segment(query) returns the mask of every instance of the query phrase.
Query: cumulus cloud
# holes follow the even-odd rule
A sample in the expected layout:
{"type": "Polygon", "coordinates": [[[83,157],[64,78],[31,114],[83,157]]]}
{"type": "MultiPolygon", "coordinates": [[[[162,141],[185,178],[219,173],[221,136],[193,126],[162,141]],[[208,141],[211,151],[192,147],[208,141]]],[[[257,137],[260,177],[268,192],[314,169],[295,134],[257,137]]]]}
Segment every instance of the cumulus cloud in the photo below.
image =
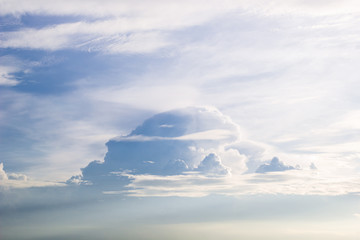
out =
{"type": "Polygon", "coordinates": [[[309,169],[316,170],[318,169],[314,163],[311,163],[309,167],[311,168],[309,169]]]}
{"type": "Polygon", "coordinates": [[[282,162],[276,157],[274,157],[268,165],[267,163],[261,165],[257,168],[256,173],[261,173],[274,172],[291,170],[296,169],[295,167],[286,165],[282,162]]]}
{"type": "Polygon", "coordinates": [[[266,144],[258,142],[256,142],[248,140],[242,140],[230,145],[226,146],[227,149],[231,149],[235,150],[240,154],[245,156],[247,160],[246,162],[247,170],[248,173],[254,173],[259,166],[259,165],[263,164],[263,160],[262,159],[270,158],[274,153],[275,152],[272,147],[266,144]]]}
{"type": "Polygon", "coordinates": [[[26,183],[28,179],[26,175],[18,173],[7,173],[4,169],[4,164],[2,163],[0,163],[0,186],[5,187],[20,186],[26,183]]]}
{"type": "Polygon", "coordinates": [[[212,153],[205,157],[199,165],[195,170],[206,174],[225,175],[229,174],[229,170],[222,164],[220,159],[216,154],[212,153]]]}
{"type": "Polygon", "coordinates": [[[230,169],[224,166],[219,156],[223,156],[229,161],[243,161],[243,159],[232,153],[228,153],[223,146],[238,140],[240,136],[240,131],[238,126],[216,109],[207,107],[193,107],[191,108],[180,109],[157,114],[146,120],[128,135],[114,138],[107,142],[108,151],[103,162],[99,161],[93,161],[89,165],[82,169],[82,175],[73,177],[67,182],[72,183],[80,183],[84,181],[92,182],[93,184],[110,183],[115,181],[128,182],[124,177],[114,173],[121,171],[129,171],[133,174],[174,175],[183,174],[188,171],[197,171],[202,174],[206,174],[225,175],[229,173],[230,169]]]}
{"type": "Polygon", "coordinates": [[[8,180],[7,174],[6,173],[3,168],[3,163],[0,163],[0,180],[4,181],[8,180]]]}
{"type": "Polygon", "coordinates": [[[299,194],[322,195],[338,195],[356,192],[360,189],[358,182],[358,176],[347,176],[347,178],[337,179],[328,176],[326,172],[314,171],[315,164],[300,171],[290,171],[301,167],[286,164],[275,157],[268,163],[264,163],[263,158],[268,154],[266,145],[240,140],[241,131],[238,126],[216,109],[205,107],[193,107],[160,113],[149,118],[127,135],[114,138],[107,142],[108,151],[103,161],[92,161],[83,169],[81,174],[70,178],[67,183],[70,184],[98,186],[101,191],[106,194],[123,194],[131,196],[175,196],[198,197],[215,194],[236,196],[258,194],[299,194]],[[257,164],[255,170],[249,171],[245,164],[250,161],[257,164]],[[226,131],[233,134],[218,135],[219,131],[226,131]]]}
{"type": "Polygon", "coordinates": [[[49,182],[41,181],[30,179],[24,174],[20,173],[7,173],[4,169],[4,164],[0,162],[0,190],[4,189],[13,188],[25,188],[34,187],[55,186],[64,186],[64,184],[55,182],[49,182]]]}
{"type": "Polygon", "coordinates": [[[9,173],[8,175],[8,179],[11,180],[26,181],[28,180],[26,179],[28,179],[26,175],[19,173],[9,173]]]}

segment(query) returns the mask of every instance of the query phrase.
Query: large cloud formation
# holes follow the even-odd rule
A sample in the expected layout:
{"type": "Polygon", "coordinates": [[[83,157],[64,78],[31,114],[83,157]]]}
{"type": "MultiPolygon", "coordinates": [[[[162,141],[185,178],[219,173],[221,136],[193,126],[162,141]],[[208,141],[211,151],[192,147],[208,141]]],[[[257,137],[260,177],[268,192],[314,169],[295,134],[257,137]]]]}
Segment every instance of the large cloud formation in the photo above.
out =
{"type": "Polygon", "coordinates": [[[163,187],[170,182],[174,183],[180,179],[185,180],[186,183],[212,183],[216,182],[223,186],[221,178],[231,177],[237,177],[251,173],[260,174],[277,171],[282,172],[296,168],[284,164],[275,156],[269,164],[264,162],[265,145],[241,139],[240,127],[216,109],[207,107],[192,107],[160,113],[155,115],[146,120],[129,134],[125,136],[120,136],[112,139],[106,143],[108,150],[103,161],[92,161],[86,167],[81,169],[82,173],[69,179],[68,184],[76,184],[98,186],[104,191],[122,190],[124,186],[136,189],[139,184],[150,181],[153,188],[159,184],[163,187]]]}
{"type": "Polygon", "coordinates": [[[245,169],[244,159],[245,158],[225,150],[223,146],[230,144],[238,140],[240,136],[239,127],[216,109],[205,107],[194,107],[170,111],[158,114],[148,119],[134,130],[128,136],[122,136],[112,139],[106,143],[108,150],[103,162],[99,161],[92,161],[89,165],[82,169],[82,175],[73,177],[67,182],[72,183],[79,183],[79,182],[91,184],[113,183],[115,180],[126,183],[127,179],[116,173],[123,171],[131,172],[133,174],[170,175],[182,174],[189,171],[196,171],[200,174],[225,175],[230,174],[231,169],[223,163],[223,158],[227,161],[238,161],[238,165],[242,165],[245,169]]]}

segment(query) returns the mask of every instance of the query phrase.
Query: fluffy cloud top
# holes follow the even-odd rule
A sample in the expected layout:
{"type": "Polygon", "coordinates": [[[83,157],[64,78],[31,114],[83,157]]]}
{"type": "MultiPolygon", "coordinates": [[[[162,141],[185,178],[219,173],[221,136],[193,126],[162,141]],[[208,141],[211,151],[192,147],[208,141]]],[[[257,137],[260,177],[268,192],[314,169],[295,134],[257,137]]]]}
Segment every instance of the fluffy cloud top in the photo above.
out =
{"type": "Polygon", "coordinates": [[[196,170],[206,174],[225,175],[229,174],[229,170],[222,164],[220,159],[216,154],[212,153],[207,156],[204,159],[199,165],[196,169],[196,170]]]}
{"type": "MultiPolygon", "coordinates": [[[[216,130],[219,131],[227,131],[229,140],[236,140],[239,136],[238,126],[217,110],[212,108],[194,108],[188,108],[171,111],[155,115],[147,120],[140,126],[135,129],[129,136],[139,136],[137,135],[152,137],[159,137],[176,138],[176,137],[187,138],[184,136],[192,136],[195,138],[201,134],[198,134],[207,132],[216,130]]],[[[210,134],[207,138],[203,136],[203,140],[210,140],[215,136],[210,134]]]]}
{"type": "MultiPolygon", "coordinates": [[[[114,138],[107,142],[108,151],[103,161],[94,161],[84,168],[81,175],[72,177],[67,183],[98,186],[100,191],[106,194],[125,194],[131,196],[175,196],[194,197],[205,196],[211,194],[233,195],[264,194],[300,194],[323,195],[338,195],[356,192],[359,187],[356,183],[358,176],[351,176],[340,181],[330,178],[323,172],[314,171],[316,164],[312,164],[310,168],[303,168],[299,171],[288,171],[299,168],[283,162],[276,157],[272,158],[271,163],[263,163],[274,150],[267,150],[268,145],[239,139],[241,134],[238,126],[216,109],[203,107],[194,107],[165,112],[155,115],[146,120],[127,135],[114,138]]],[[[280,154],[284,159],[286,155],[280,154]]]]}
{"type": "Polygon", "coordinates": [[[79,182],[83,181],[92,182],[93,184],[110,183],[116,181],[128,181],[115,173],[121,171],[130,171],[134,174],[173,175],[182,174],[188,171],[197,171],[203,174],[216,174],[225,175],[229,173],[229,169],[224,166],[217,154],[221,154],[224,145],[229,144],[239,139],[240,134],[239,127],[228,118],[215,109],[202,107],[197,108],[193,107],[166,112],[155,115],[147,120],[128,135],[115,138],[107,142],[108,151],[104,159],[104,162],[96,161],[91,162],[88,166],[82,169],[82,177],[73,177],[69,182],[79,182]]]}
{"type": "Polygon", "coordinates": [[[37,180],[30,179],[25,175],[21,173],[7,173],[4,169],[4,164],[0,162],[0,190],[4,189],[13,188],[25,188],[34,187],[55,186],[64,186],[64,184],[53,182],[35,181],[37,180]]]}
{"type": "Polygon", "coordinates": [[[256,173],[276,172],[280,171],[284,171],[296,169],[296,168],[292,166],[288,166],[286,165],[282,162],[276,157],[274,157],[269,164],[264,164],[258,167],[258,168],[256,171],[256,173]]]}
{"type": "Polygon", "coordinates": [[[4,181],[7,180],[8,180],[7,174],[6,173],[3,168],[3,163],[0,163],[0,180],[4,181]]]}

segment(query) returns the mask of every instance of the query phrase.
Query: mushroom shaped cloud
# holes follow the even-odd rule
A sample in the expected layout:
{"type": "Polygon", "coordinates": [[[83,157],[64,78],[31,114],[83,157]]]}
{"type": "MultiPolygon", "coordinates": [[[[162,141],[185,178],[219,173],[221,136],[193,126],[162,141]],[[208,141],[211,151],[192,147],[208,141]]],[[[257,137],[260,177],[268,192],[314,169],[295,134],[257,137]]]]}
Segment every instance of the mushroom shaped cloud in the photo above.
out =
{"type": "Polygon", "coordinates": [[[93,161],[86,167],[82,169],[82,175],[73,177],[67,182],[77,183],[81,182],[84,183],[99,184],[126,181],[119,172],[129,171],[134,174],[171,175],[182,174],[187,171],[197,171],[200,173],[225,174],[229,173],[229,169],[222,164],[220,157],[214,154],[222,146],[238,140],[240,133],[238,126],[216,109],[207,107],[191,107],[157,114],[145,121],[128,135],[114,138],[106,143],[108,150],[103,162],[97,161],[93,161]]]}

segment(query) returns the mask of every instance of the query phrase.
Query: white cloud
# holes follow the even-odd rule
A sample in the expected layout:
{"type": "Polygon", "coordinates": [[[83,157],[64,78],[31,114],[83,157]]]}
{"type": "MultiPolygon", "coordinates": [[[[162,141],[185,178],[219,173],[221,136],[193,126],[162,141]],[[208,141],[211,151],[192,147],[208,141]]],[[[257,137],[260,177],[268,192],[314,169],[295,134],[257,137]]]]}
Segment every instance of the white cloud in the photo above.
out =
{"type": "Polygon", "coordinates": [[[239,141],[232,144],[226,146],[225,149],[229,151],[235,151],[243,156],[247,158],[246,165],[248,170],[247,172],[251,173],[255,172],[259,165],[263,164],[264,160],[265,159],[272,158],[277,152],[274,148],[269,145],[259,142],[252,141],[247,139],[245,140],[239,141]]]}
{"type": "MultiPolygon", "coordinates": [[[[235,137],[233,132],[228,130],[222,129],[212,129],[214,130],[201,131],[176,137],[168,137],[139,135],[121,136],[113,138],[112,140],[119,141],[119,142],[124,141],[143,141],[170,140],[185,140],[183,141],[190,140],[202,140],[217,141],[221,142],[226,140],[231,142],[235,137]]],[[[163,128],[162,124],[159,128],[163,128]]]]}
{"type": "Polygon", "coordinates": [[[298,156],[284,153],[280,153],[281,157],[287,159],[285,164],[275,157],[270,164],[264,162],[267,145],[244,141],[237,142],[238,128],[233,122],[215,109],[197,108],[187,108],[158,114],[146,120],[128,135],[115,138],[107,143],[108,151],[103,162],[93,161],[86,167],[82,169],[82,175],[73,177],[70,181],[82,184],[91,182],[107,194],[127,194],[133,196],[179,196],[196,197],[217,194],[235,196],[263,194],[328,195],[341,195],[358,192],[360,188],[358,183],[359,175],[353,171],[351,161],[356,161],[356,155],[350,159],[328,158],[323,157],[322,161],[316,161],[317,168],[311,155],[298,156]],[[221,143],[210,138],[203,139],[195,138],[182,140],[179,136],[205,131],[212,128],[235,129],[234,138],[221,143]],[[252,171],[245,172],[247,168],[245,162],[249,166],[253,164],[252,171]],[[298,168],[299,171],[286,171],[298,168]],[[297,164],[304,166],[300,168],[297,164]],[[329,168],[330,164],[334,169],[329,168]],[[254,173],[256,168],[258,173],[254,173]]]}
{"type": "Polygon", "coordinates": [[[112,104],[88,101],[77,94],[72,94],[57,96],[36,96],[26,93],[15,92],[10,90],[3,90],[0,96],[3,107],[0,111],[1,127],[17,134],[6,142],[2,142],[2,147],[10,149],[2,154],[3,161],[24,169],[23,173],[32,178],[47,181],[64,181],[72,175],[80,172],[79,168],[92,159],[102,159],[106,150],[104,143],[115,135],[114,133],[119,133],[119,125],[122,129],[131,126],[123,117],[127,115],[136,125],[136,119],[143,118],[143,112],[129,111],[125,108],[116,108],[112,104]]]}
{"type": "MultiPolygon", "coordinates": [[[[150,53],[168,46],[175,46],[176,41],[168,37],[169,31],[173,31],[203,24],[235,11],[242,12],[255,16],[266,17],[273,14],[280,16],[286,14],[311,15],[309,16],[325,15],[339,13],[345,14],[349,11],[359,13],[360,8],[358,4],[350,8],[348,4],[317,4],[295,1],[285,2],[281,1],[271,4],[265,3],[261,0],[249,2],[245,1],[195,1],[155,1],[134,3],[134,1],[87,1],[79,0],[69,3],[62,1],[54,1],[50,4],[46,1],[41,0],[29,2],[21,1],[2,1],[0,7],[0,14],[5,15],[11,14],[16,15],[30,14],[39,15],[81,16],[84,20],[47,26],[40,28],[26,28],[14,31],[2,33],[1,47],[55,50],[64,49],[76,49],[88,51],[100,51],[106,53],[150,53]]],[[[281,59],[288,60],[293,54],[283,54],[281,59]]],[[[263,53],[263,58],[276,56],[276,51],[270,55],[263,53]]],[[[240,71],[228,65],[227,72],[240,71]]],[[[247,49],[241,49],[242,55],[247,49]]],[[[249,58],[252,54],[246,54],[249,58]]]]}
{"type": "Polygon", "coordinates": [[[309,168],[313,170],[317,170],[317,169],[316,165],[312,162],[309,167],[309,168]]]}
{"type": "MultiPolygon", "coordinates": [[[[170,18],[175,19],[179,17],[179,15],[184,17],[185,22],[193,20],[187,19],[183,16],[192,16],[196,19],[204,18],[215,13],[224,11],[224,9],[229,9],[237,5],[237,1],[225,1],[226,4],[220,5],[218,1],[197,1],[195,2],[187,0],[183,1],[172,1],[156,0],[151,2],[141,1],[133,1],[127,0],[123,1],[109,0],[102,1],[96,0],[75,0],[71,2],[65,2],[60,0],[56,0],[51,3],[45,0],[38,0],[30,2],[21,0],[9,1],[1,1],[1,9],[0,13],[4,15],[9,14],[19,15],[22,14],[33,14],[56,15],[77,15],[103,17],[112,16],[133,15],[154,16],[155,18],[159,16],[167,16],[170,18]]],[[[170,23],[161,23],[165,25],[170,23]]],[[[185,24],[180,22],[177,24],[185,24]]]]}
{"type": "Polygon", "coordinates": [[[8,180],[7,174],[6,173],[3,168],[3,163],[0,163],[0,180],[4,181],[8,180]]]}
{"type": "MultiPolygon", "coordinates": [[[[120,104],[124,104],[140,109],[148,109],[154,111],[164,111],[176,108],[182,108],[194,105],[199,97],[199,91],[196,87],[186,84],[169,81],[162,83],[154,83],[150,84],[146,82],[141,81],[141,83],[132,83],[125,87],[121,86],[116,86],[108,87],[108,86],[89,89],[85,89],[79,93],[84,95],[92,101],[98,101],[120,104]]],[[[149,79],[153,80],[153,76],[149,79]]]]}
{"type": "Polygon", "coordinates": [[[0,13],[4,15],[9,14],[19,15],[28,13],[33,14],[66,15],[79,15],[96,16],[100,17],[112,15],[113,16],[121,15],[129,12],[132,13],[142,12],[146,13],[146,9],[151,14],[155,12],[158,13],[172,15],[178,13],[180,8],[184,12],[188,13],[195,12],[205,13],[210,10],[215,11],[231,8],[239,6],[250,11],[257,12],[264,14],[291,14],[324,15],[344,13],[356,13],[360,11],[360,6],[357,1],[353,0],[335,1],[311,1],[293,0],[287,1],[277,0],[270,3],[266,0],[242,1],[213,1],[197,1],[195,2],[187,0],[179,1],[170,1],[158,0],[150,2],[142,1],[132,1],[100,0],[74,0],[70,2],[55,0],[51,2],[44,0],[36,0],[31,2],[24,0],[3,0],[0,5],[0,13]]]}
{"type": "Polygon", "coordinates": [[[222,164],[221,160],[216,154],[212,153],[211,153],[205,157],[200,163],[196,169],[193,170],[198,171],[205,174],[224,175],[226,175],[230,173],[228,169],[222,164]]]}
{"type": "Polygon", "coordinates": [[[294,19],[286,16],[274,16],[270,19],[264,18],[253,20],[248,16],[223,18],[207,29],[210,33],[200,40],[196,39],[183,48],[176,66],[170,69],[164,79],[180,79],[186,84],[191,84],[198,89],[196,104],[210,104],[216,106],[225,112],[250,133],[252,139],[272,144],[285,151],[296,153],[310,151],[317,147],[328,146],[324,151],[334,152],[335,147],[339,151],[353,149],[358,141],[356,118],[358,114],[352,113],[342,125],[347,125],[346,129],[332,124],[348,112],[358,109],[358,97],[353,90],[358,88],[357,67],[359,62],[357,41],[359,37],[356,17],[336,16],[325,18],[314,18],[307,16],[298,16],[294,19]],[[330,24],[319,30],[312,27],[326,23],[330,24]],[[345,146],[333,146],[345,142],[352,142],[345,146]],[[234,24],[235,19],[246,24],[234,24]],[[342,34],[333,34],[340,31],[342,34]]]}
{"type": "Polygon", "coordinates": [[[257,168],[256,173],[264,173],[271,172],[284,171],[297,169],[295,167],[286,165],[282,162],[276,157],[274,157],[271,161],[270,163],[266,163],[261,165],[257,168]]]}
{"type": "Polygon", "coordinates": [[[0,86],[14,86],[18,84],[19,82],[15,77],[10,74],[13,73],[17,71],[17,69],[13,67],[0,66],[0,86]]]}
{"type": "Polygon", "coordinates": [[[207,107],[193,107],[165,112],[155,115],[145,121],[128,135],[115,138],[111,140],[107,143],[108,151],[103,162],[95,161],[91,162],[88,166],[82,169],[82,179],[86,181],[91,181],[95,184],[104,183],[109,184],[118,180],[110,173],[119,171],[119,169],[128,170],[135,174],[148,174],[167,175],[182,174],[187,171],[198,171],[205,174],[216,174],[225,175],[229,173],[231,166],[225,167],[218,156],[225,156],[227,163],[233,163],[237,171],[241,165],[244,171],[244,159],[235,155],[227,154],[223,146],[239,139],[240,133],[238,126],[216,109],[207,107]],[[226,134],[222,135],[225,130],[226,134]],[[165,125],[170,127],[162,127],[165,125]]]}
{"type": "Polygon", "coordinates": [[[46,58],[42,59],[39,61],[30,61],[22,59],[18,57],[15,57],[11,55],[2,55],[4,56],[0,56],[0,86],[13,86],[17,85],[21,83],[23,77],[16,77],[17,72],[18,73],[27,74],[32,72],[34,68],[44,66],[48,66],[55,63],[57,61],[55,60],[50,58],[46,58]]]}
{"type": "Polygon", "coordinates": [[[309,151],[321,153],[336,153],[341,154],[341,153],[345,154],[350,153],[359,153],[359,149],[358,146],[360,145],[360,141],[356,141],[350,142],[349,141],[345,143],[331,144],[323,144],[319,146],[316,146],[300,147],[295,150],[302,151],[309,151]]]}
{"type": "Polygon", "coordinates": [[[165,38],[164,34],[154,31],[143,29],[137,29],[136,25],[133,29],[127,29],[127,23],[119,20],[101,21],[92,23],[84,22],[80,22],[61,24],[40,29],[23,29],[18,31],[4,32],[0,42],[0,46],[4,48],[24,48],[49,50],[70,49],[76,49],[88,51],[101,51],[107,53],[145,53],[154,51],[169,44],[165,38]]]}
{"type": "MultiPolygon", "coordinates": [[[[357,192],[360,188],[358,182],[359,176],[352,171],[348,172],[355,165],[341,167],[333,164],[346,164],[347,160],[339,159],[335,162],[324,158],[322,162],[315,161],[317,166],[319,166],[318,170],[304,168],[300,171],[271,172],[264,174],[244,173],[247,169],[245,162],[254,161],[257,168],[266,158],[267,145],[243,141],[232,143],[240,135],[239,128],[229,118],[221,114],[218,110],[211,108],[190,108],[156,115],[146,121],[127,136],[116,138],[108,143],[109,150],[104,162],[92,162],[83,171],[83,176],[75,176],[68,182],[85,185],[95,183],[103,184],[107,193],[118,193],[136,196],[181,196],[194,197],[218,194],[235,196],[259,194],[339,195],[357,192]],[[201,139],[197,138],[187,139],[175,139],[182,136],[208,130],[213,128],[233,129],[234,137],[220,143],[210,138],[201,139]],[[200,164],[203,159],[215,152],[220,158],[213,157],[211,164],[200,164]],[[148,141],[139,140],[127,141],[125,139],[141,135],[152,138],[148,141]],[[224,173],[231,170],[232,175],[216,176],[207,173],[220,173],[224,173]],[[132,172],[119,172],[120,168],[132,170],[132,172]],[[160,136],[167,136],[165,142],[160,136]],[[195,173],[190,170],[201,170],[195,173]],[[328,169],[333,165],[334,169],[328,169]],[[123,186],[128,186],[124,190],[123,186]]],[[[3,172],[2,176],[6,176],[11,187],[41,186],[55,184],[52,182],[36,181],[29,179],[20,174],[7,173],[3,172]]],[[[298,162],[286,161],[286,164],[294,165],[298,163],[308,166],[315,160],[301,156],[298,162]]],[[[65,154],[59,157],[64,160],[69,157],[65,154]]],[[[280,155],[281,159],[287,159],[284,154],[280,155]]]]}
{"type": "Polygon", "coordinates": [[[119,175],[128,177],[132,179],[130,184],[127,185],[127,190],[110,192],[113,194],[126,194],[132,196],[163,196],[161,197],[170,196],[193,197],[201,197],[221,192],[222,190],[226,191],[229,187],[224,177],[207,176],[203,174],[195,173],[191,173],[179,175],[164,176],[154,175],[136,175],[120,172],[119,175]]]}
{"type": "MultiPolygon", "coordinates": [[[[307,166],[314,160],[321,171],[332,171],[338,175],[334,166],[350,164],[344,176],[357,165],[345,158],[343,152],[358,153],[359,139],[354,136],[359,128],[356,120],[359,114],[352,110],[358,108],[358,44],[359,34],[357,21],[358,3],[351,1],[340,2],[306,1],[273,1],[271,5],[265,1],[239,1],[224,8],[216,2],[161,2],[136,4],[132,1],[102,1],[100,5],[95,1],[51,1],[15,1],[1,1],[0,11],[4,14],[65,15],[88,16],[74,22],[35,28],[29,28],[3,33],[1,43],[5,46],[47,49],[55,50],[65,48],[112,53],[149,53],[168,46],[175,47],[171,53],[171,64],[149,69],[133,82],[121,86],[114,84],[91,89],[81,86],[75,94],[55,98],[26,96],[21,104],[18,94],[12,96],[17,105],[12,114],[32,113],[30,118],[38,120],[32,125],[22,124],[2,111],[1,117],[6,119],[9,124],[21,128],[33,139],[43,141],[35,147],[46,154],[43,158],[30,160],[47,163],[28,171],[51,178],[53,172],[64,177],[68,171],[75,173],[89,159],[101,159],[104,151],[103,143],[119,130],[124,134],[138,123],[143,115],[139,114],[127,125],[113,123],[134,117],[128,112],[140,109],[159,111],[192,105],[210,104],[218,107],[247,129],[249,138],[275,145],[279,148],[296,156],[298,162],[294,163],[279,155],[288,164],[294,166],[299,162],[307,166]],[[87,105],[97,109],[88,109],[85,117],[73,113],[87,105]],[[189,27],[203,24],[197,36],[189,27]],[[338,153],[336,161],[329,160],[329,153],[338,153]],[[115,110],[125,106],[131,106],[126,110],[115,110]],[[176,30],[184,30],[181,36],[176,30]],[[338,138],[339,133],[346,135],[338,138]],[[67,103],[61,106],[57,102],[67,103]]],[[[265,160],[277,154],[274,148],[262,145],[251,146],[244,141],[238,147],[216,150],[223,164],[231,167],[233,173],[236,165],[240,174],[246,167],[253,172],[265,160]]],[[[223,130],[213,129],[180,136],[183,140],[224,139],[229,135],[223,130]]],[[[21,70],[13,66],[0,69],[3,78],[0,82],[4,85],[14,85],[18,83],[11,73],[21,70]]],[[[196,161],[201,160],[212,151],[189,146],[202,156],[196,161]]],[[[153,136],[132,136],[132,138],[154,140],[153,136]]],[[[175,159],[174,163],[185,166],[182,159],[175,159]]]]}
{"type": "Polygon", "coordinates": [[[263,194],[303,195],[337,196],[339,195],[354,194],[360,191],[359,176],[337,177],[330,177],[329,175],[311,170],[303,170],[301,171],[272,172],[265,174],[254,174],[234,175],[218,178],[191,173],[184,175],[166,176],[144,175],[138,175],[126,173],[120,173],[121,175],[130,177],[133,180],[128,185],[126,190],[119,192],[114,192],[111,194],[127,194],[131,196],[145,197],[148,196],[168,196],[199,197],[214,194],[233,196],[241,196],[263,194]]]}
{"type": "Polygon", "coordinates": [[[8,175],[8,179],[11,180],[15,180],[24,181],[26,182],[28,178],[26,175],[19,173],[9,173],[8,175]]]}
{"type": "Polygon", "coordinates": [[[41,28],[27,28],[9,32],[3,32],[0,47],[41,49],[54,50],[70,48],[91,51],[101,51],[107,53],[148,53],[164,47],[172,43],[166,37],[166,31],[179,29],[204,23],[217,15],[226,13],[230,8],[229,6],[221,7],[212,3],[175,2],[159,1],[148,3],[134,4],[134,2],[125,2],[110,1],[102,2],[92,1],[91,3],[82,1],[77,1],[69,5],[65,2],[59,2],[49,5],[45,2],[34,2],[30,5],[24,4],[20,9],[12,2],[2,2],[2,8],[3,14],[53,14],[58,15],[70,14],[91,16],[89,21],[81,21],[48,26],[41,28]],[[88,6],[92,6],[89,10],[88,6]]]}
{"type": "Polygon", "coordinates": [[[0,190],[12,188],[24,188],[35,187],[56,186],[64,186],[64,184],[59,183],[55,182],[41,181],[30,179],[25,175],[20,173],[7,173],[5,172],[3,163],[0,163],[0,190]]]}
{"type": "Polygon", "coordinates": [[[20,83],[19,82],[19,81],[13,74],[22,70],[23,70],[24,64],[19,60],[13,57],[9,56],[1,56],[0,59],[0,86],[14,86],[20,83]]]}
{"type": "Polygon", "coordinates": [[[339,119],[328,127],[330,131],[332,131],[335,133],[340,133],[345,132],[348,130],[352,130],[352,131],[356,130],[360,130],[360,123],[356,120],[360,119],[360,110],[356,110],[358,109],[349,111],[343,115],[338,117],[340,118],[339,119]]]}

